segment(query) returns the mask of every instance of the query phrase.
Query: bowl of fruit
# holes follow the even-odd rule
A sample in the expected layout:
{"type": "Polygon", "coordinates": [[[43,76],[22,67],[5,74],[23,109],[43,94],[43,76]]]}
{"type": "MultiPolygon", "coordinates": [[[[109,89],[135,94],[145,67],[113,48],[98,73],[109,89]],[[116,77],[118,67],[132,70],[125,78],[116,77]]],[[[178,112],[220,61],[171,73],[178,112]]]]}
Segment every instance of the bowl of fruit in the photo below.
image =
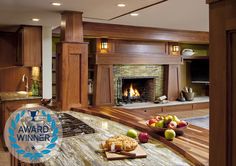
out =
{"type": "Polygon", "coordinates": [[[157,115],[156,117],[146,121],[146,125],[152,129],[153,131],[158,132],[166,132],[164,131],[168,129],[172,129],[178,134],[182,134],[184,129],[186,129],[188,126],[188,122],[184,121],[185,120],[180,120],[177,116],[173,115],[157,115]]]}

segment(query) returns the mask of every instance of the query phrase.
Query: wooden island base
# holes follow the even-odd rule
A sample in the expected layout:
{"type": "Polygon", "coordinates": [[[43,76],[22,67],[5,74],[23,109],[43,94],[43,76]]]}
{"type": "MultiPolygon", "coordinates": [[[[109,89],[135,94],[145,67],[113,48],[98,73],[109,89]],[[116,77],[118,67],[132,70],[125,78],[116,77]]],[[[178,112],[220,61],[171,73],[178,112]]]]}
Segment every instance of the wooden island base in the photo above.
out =
{"type": "Polygon", "coordinates": [[[145,116],[145,113],[140,114],[132,110],[128,110],[109,107],[95,107],[86,109],[88,108],[83,109],[79,108],[73,108],[72,110],[106,118],[134,128],[141,131],[145,131],[149,133],[153,137],[159,140],[167,145],[182,155],[196,165],[209,165],[209,130],[199,127],[191,125],[185,130],[183,135],[177,137],[172,141],[167,141],[164,137],[154,133],[145,125],[145,121],[151,117],[149,115],[145,116]]]}

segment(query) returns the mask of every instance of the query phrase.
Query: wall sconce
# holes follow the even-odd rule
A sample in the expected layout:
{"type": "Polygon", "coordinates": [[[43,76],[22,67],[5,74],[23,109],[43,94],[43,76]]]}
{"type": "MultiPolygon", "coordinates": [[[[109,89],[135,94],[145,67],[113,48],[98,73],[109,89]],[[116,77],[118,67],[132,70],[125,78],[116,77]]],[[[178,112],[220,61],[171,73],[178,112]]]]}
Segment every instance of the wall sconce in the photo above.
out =
{"type": "Polygon", "coordinates": [[[108,49],[108,40],[106,38],[102,38],[101,41],[101,49],[104,50],[108,49]]]}
{"type": "Polygon", "coordinates": [[[172,48],[172,52],[179,52],[180,48],[178,45],[173,45],[172,48]]]}

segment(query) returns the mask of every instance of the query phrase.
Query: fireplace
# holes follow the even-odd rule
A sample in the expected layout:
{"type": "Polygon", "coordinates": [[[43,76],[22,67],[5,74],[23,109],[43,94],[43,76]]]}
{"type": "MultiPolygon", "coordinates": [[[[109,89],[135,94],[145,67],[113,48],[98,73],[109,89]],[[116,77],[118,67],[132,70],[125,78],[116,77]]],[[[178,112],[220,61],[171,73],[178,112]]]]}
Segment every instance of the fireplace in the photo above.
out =
{"type": "Polygon", "coordinates": [[[118,93],[119,99],[118,97],[119,102],[127,103],[142,102],[154,101],[155,97],[155,78],[153,77],[121,77],[118,79],[117,88],[119,95],[118,93]]]}

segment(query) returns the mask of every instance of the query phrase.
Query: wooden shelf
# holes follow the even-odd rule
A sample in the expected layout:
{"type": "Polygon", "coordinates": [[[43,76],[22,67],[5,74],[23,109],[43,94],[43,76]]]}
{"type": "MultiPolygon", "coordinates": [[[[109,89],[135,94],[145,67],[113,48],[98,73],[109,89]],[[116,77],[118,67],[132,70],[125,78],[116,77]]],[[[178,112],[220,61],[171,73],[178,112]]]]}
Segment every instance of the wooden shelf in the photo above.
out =
{"type": "Polygon", "coordinates": [[[209,59],[209,56],[201,56],[203,55],[199,56],[201,55],[197,56],[186,56],[182,55],[181,58],[182,56],[183,60],[196,60],[194,59],[198,60],[197,59],[201,60],[202,58],[202,60],[205,59],[207,59],[205,60],[209,59]]]}

